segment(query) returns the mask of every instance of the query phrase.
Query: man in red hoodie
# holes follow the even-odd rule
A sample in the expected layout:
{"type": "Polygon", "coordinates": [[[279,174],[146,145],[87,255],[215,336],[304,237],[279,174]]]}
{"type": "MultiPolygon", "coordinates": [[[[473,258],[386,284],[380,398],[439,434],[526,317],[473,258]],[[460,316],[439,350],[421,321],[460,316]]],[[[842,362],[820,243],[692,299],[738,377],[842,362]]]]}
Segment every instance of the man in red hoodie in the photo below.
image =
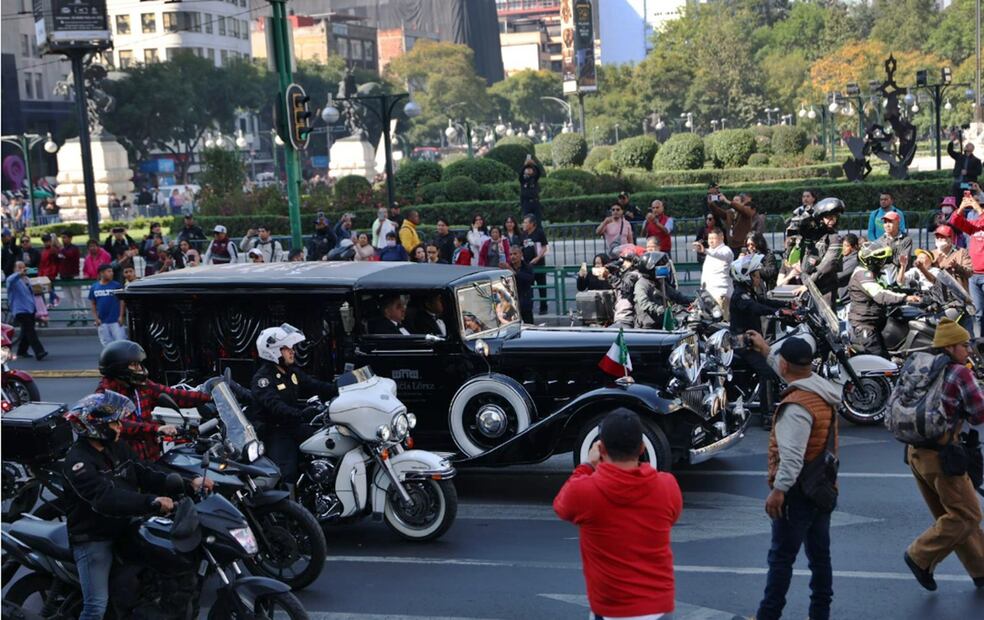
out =
{"type": "Polygon", "coordinates": [[[656,620],[673,611],[675,590],[670,531],[682,512],[682,494],[673,475],[656,471],[648,464],[638,464],[643,451],[642,424],[637,414],[625,408],[617,408],[600,423],[600,439],[590,450],[589,462],[579,465],[554,499],[554,509],[558,516],[579,526],[581,552],[590,606],[595,619],[637,618],[641,620],[656,620]]]}
{"type": "Polygon", "coordinates": [[[970,239],[969,248],[973,270],[973,274],[969,280],[969,284],[972,302],[976,309],[979,336],[984,336],[984,209],[970,191],[965,193],[959,208],[951,216],[949,222],[950,226],[968,235],[970,239]],[[972,210],[976,212],[977,218],[973,220],[968,220],[965,214],[972,210]]]}

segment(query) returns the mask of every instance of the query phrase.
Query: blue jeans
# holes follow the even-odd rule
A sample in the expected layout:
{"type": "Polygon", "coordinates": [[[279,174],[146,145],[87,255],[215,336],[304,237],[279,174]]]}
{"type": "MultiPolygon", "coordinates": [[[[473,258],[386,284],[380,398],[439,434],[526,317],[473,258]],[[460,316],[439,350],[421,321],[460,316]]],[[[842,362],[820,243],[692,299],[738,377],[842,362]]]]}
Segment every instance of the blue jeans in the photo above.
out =
{"type": "Polygon", "coordinates": [[[978,328],[978,336],[984,337],[984,274],[975,274],[970,277],[969,283],[971,298],[976,310],[976,321],[978,328]]]}
{"type": "Polygon", "coordinates": [[[829,620],[832,595],[832,568],[830,556],[830,514],[822,512],[795,487],[786,496],[784,507],[785,516],[772,521],[772,541],[768,556],[769,567],[765,592],[756,615],[758,620],[776,620],[780,618],[786,601],[786,594],[790,585],[794,563],[800,548],[804,545],[811,572],[809,618],[813,620],[829,620]]]}
{"type": "Polygon", "coordinates": [[[102,620],[109,604],[109,578],[113,560],[112,541],[94,541],[92,542],[72,544],[72,549],[80,580],[83,598],[83,608],[78,620],[102,620]]]}

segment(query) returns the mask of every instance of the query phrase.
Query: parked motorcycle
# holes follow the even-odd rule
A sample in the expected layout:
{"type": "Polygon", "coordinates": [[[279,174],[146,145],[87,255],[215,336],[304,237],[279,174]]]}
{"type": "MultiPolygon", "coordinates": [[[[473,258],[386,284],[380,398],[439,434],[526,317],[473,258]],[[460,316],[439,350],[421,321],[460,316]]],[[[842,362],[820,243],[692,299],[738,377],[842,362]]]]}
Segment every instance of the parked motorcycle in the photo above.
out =
{"type": "MultiPolygon", "coordinates": [[[[215,484],[214,490],[232,501],[243,514],[257,538],[259,552],[246,561],[250,571],[283,581],[295,590],[308,586],[319,576],[325,564],[327,545],[321,526],[308,510],[290,498],[288,491],[277,488],[282,475],[276,465],[263,455],[264,449],[253,427],[247,420],[229,385],[223,381],[212,385],[211,393],[217,416],[203,423],[191,436],[195,441],[179,444],[164,454],[158,463],[186,478],[194,478],[202,473],[203,453],[212,442],[219,441],[228,449],[228,456],[211,459],[208,474],[215,484]]],[[[180,413],[180,409],[170,398],[164,398],[162,403],[180,413]]]]}
{"type": "MultiPolygon", "coordinates": [[[[304,608],[286,584],[267,577],[245,576],[242,565],[257,556],[258,545],[253,532],[242,513],[228,500],[218,494],[178,501],[174,512],[167,517],[156,516],[133,520],[115,551],[117,555],[110,582],[111,617],[197,617],[199,597],[210,574],[218,575],[220,582],[215,601],[208,615],[209,620],[279,616],[299,620],[309,618],[304,608]]],[[[41,605],[40,615],[47,618],[72,618],[78,616],[83,604],[77,571],[69,544],[66,524],[27,517],[5,527],[1,535],[4,553],[28,572],[9,585],[3,598],[5,602],[25,608],[36,599],[41,605]]],[[[205,452],[203,465],[207,468],[209,457],[224,454],[220,444],[205,452]]],[[[184,487],[179,475],[174,474],[168,485],[173,493],[184,487]]]]}
{"type": "Polygon", "coordinates": [[[375,376],[368,366],[342,374],[337,379],[339,396],[326,405],[313,398],[308,403],[320,406],[322,411],[311,421],[311,425],[320,428],[300,446],[301,455],[300,474],[295,487],[296,498],[323,524],[364,516],[370,513],[383,518],[390,529],[405,539],[415,541],[433,540],[444,534],[453,524],[457,511],[457,495],[452,479],[456,472],[449,459],[451,455],[412,449],[413,443],[410,433],[417,420],[397,398],[396,383],[391,379],[375,376]]]}
{"type": "Polygon", "coordinates": [[[3,323],[0,327],[0,364],[2,364],[2,409],[3,413],[26,402],[36,402],[41,400],[40,392],[31,375],[24,371],[11,368],[7,362],[17,359],[12,350],[12,344],[14,332],[14,327],[3,323]]]}

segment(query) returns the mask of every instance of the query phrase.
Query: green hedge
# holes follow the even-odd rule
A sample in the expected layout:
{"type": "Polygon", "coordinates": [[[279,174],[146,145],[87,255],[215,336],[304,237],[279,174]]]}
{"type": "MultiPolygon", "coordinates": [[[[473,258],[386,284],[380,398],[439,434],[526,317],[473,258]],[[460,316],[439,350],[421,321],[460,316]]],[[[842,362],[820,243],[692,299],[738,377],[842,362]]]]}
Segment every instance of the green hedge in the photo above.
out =
{"type": "Polygon", "coordinates": [[[503,144],[499,143],[485,155],[485,157],[499,162],[514,170],[517,174],[521,172],[528,155],[534,155],[534,149],[531,143],[529,146],[518,144],[503,144]]]}
{"type": "Polygon", "coordinates": [[[436,162],[420,160],[410,160],[402,162],[394,175],[394,184],[397,194],[410,197],[414,196],[418,189],[429,183],[441,181],[443,172],[442,167],[436,162]]]}
{"type": "Polygon", "coordinates": [[[556,166],[561,167],[575,167],[580,166],[584,163],[588,149],[586,140],[579,134],[573,133],[563,133],[554,137],[552,144],[552,158],[556,166]]]}
{"type": "Polygon", "coordinates": [[[774,126],[771,141],[772,152],[776,155],[798,155],[802,153],[807,144],[808,140],[806,131],[801,127],[786,125],[774,126]]]}
{"type": "Polygon", "coordinates": [[[614,147],[611,158],[613,162],[623,168],[640,168],[651,169],[654,157],[659,149],[659,144],[655,138],[647,135],[629,137],[621,141],[614,147]]]}
{"type": "Polygon", "coordinates": [[[580,189],[582,193],[596,193],[597,189],[598,177],[594,174],[584,169],[572,168],[562,168],[551,172],[547,178],[551,180],[563,181],[575,183],[580,189]]]}
{"type": "Polygon", "coordinates": [[[714,162],[715,167],[722,168],[737,168],[745,165],[750,155],[755,152],[756,144],[755,134],[751,131],[746,129],[726,129],[710,134],[705,140],[705,148],[708,158],[714,162]]]}
{"type": "Polygon", "coordinates": [[[698,170],[704,167],[705,156],[704,141],[694,133],[677,133],[669,137],[654,156],[651,167],[655,170],[698,170]]]}
{"type": "Polygon", "coordinates": [[[820,145],[808,144],[803,151],[804,158],[809,161],[818,163],[823,162],[826,158],[826,151],[824,147],[820,145]]]}
{"type": "Polygon", "coordinates": [[[611,158],[613,147],[606,145],[601,145],[591,148],[583,163],[583,168],[591,171],[595,171],[596,166],[603,161],[612,159],[611,158]]]}
{"type": "Polygon", "coordinates": [[[369,181],[365,177],[358,175],[349,175],[339,178],[334,187],[335,204],[342,207],[351,208],[366,204],[367,199],[372,193],[372,187],[369,181]]]}
{"type": "Polygon", "coordinates": [[[749,158],[747,166],[752,167],[767,167],[769,163],[770,159],[768,155],[764,153],[757,153],[752,154],[749,158]]]}
{"type": "Polygon", "coordinates": [[[526,153],[532,153],[535,147],[533,140],[527,136],[522,134],[516,134],[518,135],[508,136],[501,138],[496,141],[495,146],[517,145],[523,147],[526,153]]]}
{"type": "Polygon", "coordinates": [[[843,177],[843,169],[838,162],[793,168],[755,168],[678,170],[659,170],[651,172],[637,171],[627,171],[622,174],[631,181],[632,190],[637,191],[662,189],[668,186],[689,185],[706,185],[713,181],[727,184],[792,180],[829,179],[843,177]]]}
{"type": "Polygon", "coordinates": [[[492,159],[482,158],[467,158],[453,162],[444,168],[442,180],[446,182],[456,177],[462,176],[470,178],[480,185],[510,181],[518,181],[517,173],[508,166],[492,159]]]}
{"type": "Polygon", "coordinates": [[[544,166],[553,166],[552,151],[552,143],[537,143],[534,148],[534,157],[544,166]]]}
{"type": "Polygon", "coordinates": [[[579,195],[584,191],[579,185],[571,181],[560,180],[547,177],[540,181],[540,194],[541,200],[572,197],[579,195]]]}
{"type": "MultiPolygon", "coordinates": [[[[59,223],[28,227],[26,233],[32,237],[39,237],[44,234],[51,233],[59,235],[63,232],[68,231],[72,234],[73,238],[87,236],[87,224],[83,222],[63,222],[59,223]]],[[[108,220],[99,222],[99,231],[109,233],[113,227],[122,226],[128,229],[149,229],[151,223],[160,223],[165,229],[171,224],[172,216],[163,216],[161,217],[138,217],[128,221],[120,221],[108,220]]],[[[178,217],[179,227],[183,224],[178,217]]]]}
{"type": "Polygon", "coordinates": [[[451,179],[444,183],[446,196],[449,202],[462,202],[481,199],[484,198],[482,187],[474,180],[468,177],[463,176],[459,176],[451,179]]]}

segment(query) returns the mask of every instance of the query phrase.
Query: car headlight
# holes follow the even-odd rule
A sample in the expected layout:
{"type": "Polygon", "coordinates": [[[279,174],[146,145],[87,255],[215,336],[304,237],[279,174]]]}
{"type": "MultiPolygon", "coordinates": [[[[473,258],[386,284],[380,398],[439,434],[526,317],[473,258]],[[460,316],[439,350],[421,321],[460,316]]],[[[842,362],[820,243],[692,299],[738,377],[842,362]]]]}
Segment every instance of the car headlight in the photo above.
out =
{"type": "Polygon", "coordinates": [[[263,443],[259,441],[252,441],[246,445],[245,452],[246,459],[248,463],[252,463],[265,454],[265,448],[263,443]]]}
{"type": "Polygon", "coordinates": [[[377,429],[376,435],[378,439],[385,442],[390,440],[391,436],[391,430],[389,425],[380,425],[377,429]]]}
{"type": "Polygon", "coordinates": [[[411,429],[415,428],[417,421],[415,414],[411,413],[407,413],[406,415],[408,420],[409,426],[410,430],[411,429]]]}
{"type": "Polygon", "coordinates": [[[409,432],[409,422],[406,415],[401,413],[396,416],[395,417],[392,424],[393,437],[398,441],[402,441],[406,437],[409,432]]]}
{"type": "Polygon", "coordinates": [[[734,357],[733,338],[729,330],[725,329],[721,329],[714,333],[707,341],[709,352],[711,355],[715,356],[718,361],[726,367],[730,367],[734,357]]]}
{"type": "Polygon", "coordinates": [[[696,348],[696,344],[688,339],[684,339],[671,353],[669,359],[670,364],[674,371],[682,374],[690,384],[695,383],[698,377],[698,360],[696,348]]]}
{"type": "Polygon", "coordinates": [[[230,533],[249,555],[254,555],[258,553],[258,545],[254,535],[250,528],[248,527],[239,528],[230,530],[230,533]]]}

